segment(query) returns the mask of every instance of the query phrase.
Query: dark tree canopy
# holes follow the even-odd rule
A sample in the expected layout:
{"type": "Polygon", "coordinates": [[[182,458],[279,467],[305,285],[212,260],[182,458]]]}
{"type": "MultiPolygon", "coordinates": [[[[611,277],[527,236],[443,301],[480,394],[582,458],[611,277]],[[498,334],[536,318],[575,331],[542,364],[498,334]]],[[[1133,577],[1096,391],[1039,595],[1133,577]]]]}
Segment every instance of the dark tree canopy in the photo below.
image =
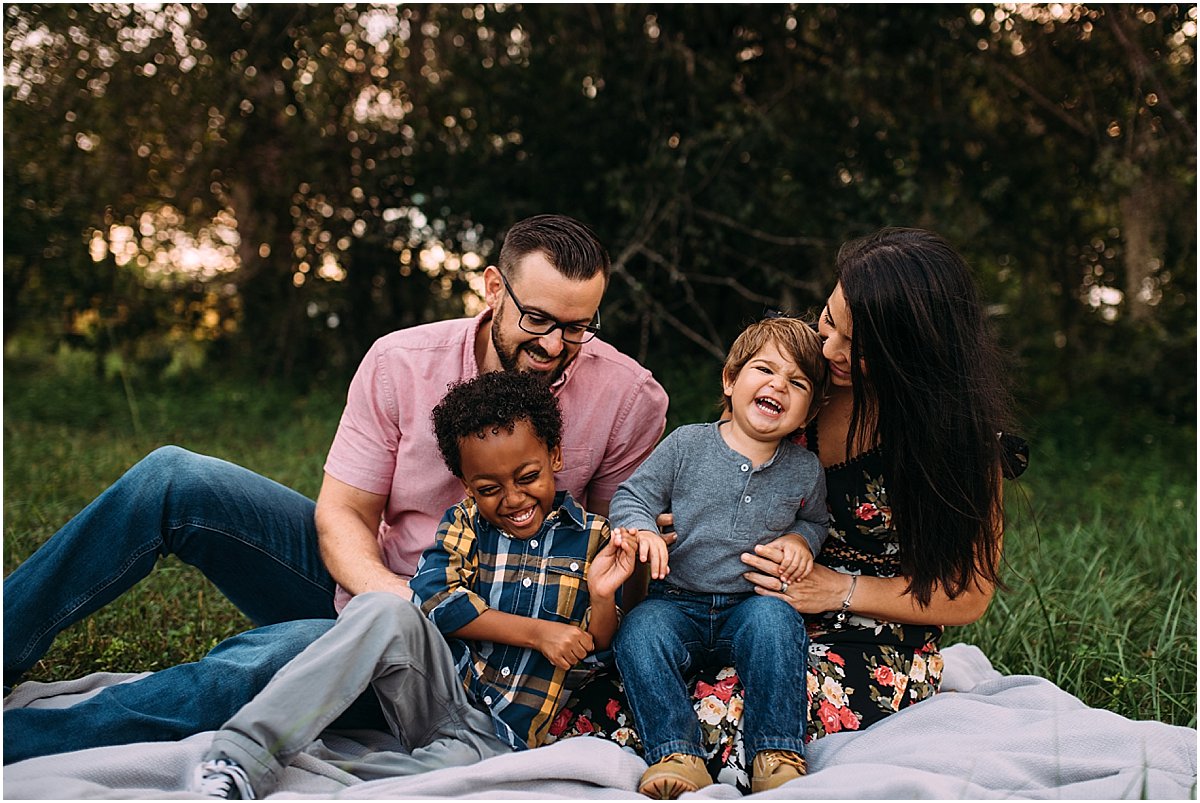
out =
{"type": "Polygon", "coordinates": [[[881,6],[747,5],[15,5],[5,6],[5,342],[10,347],[87,349],[101,366],[171,375],[209,368],[307,380],[348,373],[374,338],[395,328],[477,309],[473,286],[508,224],[530,214],[555,210],[587,220],[611,249],[616,272],[603,308],[605,337],[659,371],[716,360],[742,325],[766,307],[817,308],[830,288],[833,256],[840,242],[884,225],[925,225],[957,244],[977,270],[1030,406],[1050,406],[1091,385],[1190,418],[1195,401],[1195,5],[964,5],[881,6]]]}

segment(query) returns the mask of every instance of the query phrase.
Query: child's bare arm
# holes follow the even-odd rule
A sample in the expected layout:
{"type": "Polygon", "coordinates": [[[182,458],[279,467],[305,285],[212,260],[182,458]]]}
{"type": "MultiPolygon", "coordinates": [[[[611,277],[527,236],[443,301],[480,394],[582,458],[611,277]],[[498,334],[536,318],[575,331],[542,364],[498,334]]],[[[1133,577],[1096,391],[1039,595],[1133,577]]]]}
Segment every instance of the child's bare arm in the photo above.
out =
{"type": "Polygon", "coordinates": [[[803,537],[795,533],[786,533],[768,544],[779,549],[783,552],[783,558],[780,563],[781,570],[780,579],[785,582],[790,583],[805,578],[812,569],[813,561],[813,555],[810,547],[803,537]]]}
{"type": "Polygon", "coordinates": [[[593,559],[589,568],[587,580],[591,610],[588,631],[592,636],[597,649],[609,648],[618,626],[616,594],[633,573],[637,563],[637,532],[617,527],[602,550],[593,559]]]}
{"type": "Polygon", "coordinates": [[[517,615],[489,609],[448,636],[477,641],[487,641],[538,650],[558,668],[568,669],[594,650],[594,639],[589,633],[576,626],[517,615]]]}

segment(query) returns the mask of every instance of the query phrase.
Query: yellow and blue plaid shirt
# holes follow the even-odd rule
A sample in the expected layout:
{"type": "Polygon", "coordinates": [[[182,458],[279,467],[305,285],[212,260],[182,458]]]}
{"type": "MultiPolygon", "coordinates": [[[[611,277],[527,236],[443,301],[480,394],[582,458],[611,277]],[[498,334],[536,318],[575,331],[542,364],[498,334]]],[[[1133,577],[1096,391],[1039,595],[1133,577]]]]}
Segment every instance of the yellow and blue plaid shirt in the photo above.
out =
{"type": "MultiPolygon", "coordinates": [[[[424,612],[445,636],[453,633],[489,609],[586,628],[591,614],[586,580],[591,561],[611,537],[608,523],[604,518],[584,511],[567,492],[559,492],[538,534],[526,539],[512,538],[482,517],[473,499],[467,498],[448,510],[441,521],[435,545],[425,550],[410,585],[424,612]]],[[[558,669],[538,650],[490,642],[447,638],[457,667],[468,691],[492,713],[497,735],[516,750],[540,746],[569,693],[566,684],[568,670],[558,669]]],[[[602,664],[611,652],[590,655],[584,663],[602,664]]]]}

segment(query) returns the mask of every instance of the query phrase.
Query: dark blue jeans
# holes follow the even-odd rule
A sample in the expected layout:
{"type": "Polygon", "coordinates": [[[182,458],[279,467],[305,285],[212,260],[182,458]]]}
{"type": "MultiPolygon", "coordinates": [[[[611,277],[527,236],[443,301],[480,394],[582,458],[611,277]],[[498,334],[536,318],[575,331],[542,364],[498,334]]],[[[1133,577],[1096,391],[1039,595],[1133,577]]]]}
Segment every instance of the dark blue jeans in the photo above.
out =
{"type": "Polygon", "coordinates": [[[112,687],[94,698],[64,710],[20,709],[4,713],[4,762],[99,745],[179,739],[201,731],[214,730],[263,688],[273,673],[332,625],[334,583],[319,557],[312,500],[237,465],[166,446],[148,455],[62,528],[4,580],[4,683],[10,686],[47,651],[57,633],[121,595],[151,571],[159,557],[171,554],[196,567],[257,625],[271,625],[227,639],[200,661],[167,669],[135,682],[112,687]]]}
{"type": "Polygon", "coordinates": [[[645,759],[650,765],[674,752],[705,757],[699,725],[691,704],[685,677],[702,664],[734,664],[745,689],[743,736],[747,763],[762,750],[788,750],[803,755],[806,723],[806,659],[809,639],[801,616],[784,601],[751,593],[727,595],[694,593],[660,582],[653,583],[646,598],[626,616],[615,639],[616,661],[645,751],[645,759]]]}

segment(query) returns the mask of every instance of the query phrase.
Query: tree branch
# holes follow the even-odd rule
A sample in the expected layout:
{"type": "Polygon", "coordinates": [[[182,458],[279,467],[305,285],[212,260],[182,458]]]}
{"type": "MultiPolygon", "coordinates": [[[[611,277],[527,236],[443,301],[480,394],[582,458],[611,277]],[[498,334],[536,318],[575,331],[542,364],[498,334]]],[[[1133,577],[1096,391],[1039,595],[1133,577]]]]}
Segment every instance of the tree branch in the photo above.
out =
{"type": "Polygon", "coordinates": [[[713,211],[697,207],[693,210],[697,216],[733,229],[759,240],[777,245],[790,246],[827,246],[828,242],[822,238],[804,237],[789,237],[773,234],[756,229],[729,217],[713,211]]]}
{"type": "Polygon", "coordinates": [[[1068,114],[1057,104],[1047,98],[1031,85],[1005,65],[996,62],[995,66],[999,73],[1026,94],[1035,102],[1073,130],[1086,137],[1093,137],[1094,133],[1085,125],[1068,114]]]}
{"type": "Polygon", "coordinates": [[[1186,118],[1171,102],[1166,90],[1150,60],[1129,34],[1120,18],[1121,11],[1119,7],[1109,7],[1104,16],[1115,36],[1127,53],[1137,72],[1148,77],[1162,106],[1183,130],[1189,140],[1195,140],[1196,134],[1186,118]]]}
{"type": "Polygon", "coordinates": [[[673,326],[676,330],[720,361],[724,361],[725,355],[723,347],[718,343],[714,343],[687,325],[681,320],[672,314],[646,291],[641,282],[634,278],[622,267],[621,271],[615,273],[628,283],[638,299],[653,309],[654,313],[673,326]]]}

